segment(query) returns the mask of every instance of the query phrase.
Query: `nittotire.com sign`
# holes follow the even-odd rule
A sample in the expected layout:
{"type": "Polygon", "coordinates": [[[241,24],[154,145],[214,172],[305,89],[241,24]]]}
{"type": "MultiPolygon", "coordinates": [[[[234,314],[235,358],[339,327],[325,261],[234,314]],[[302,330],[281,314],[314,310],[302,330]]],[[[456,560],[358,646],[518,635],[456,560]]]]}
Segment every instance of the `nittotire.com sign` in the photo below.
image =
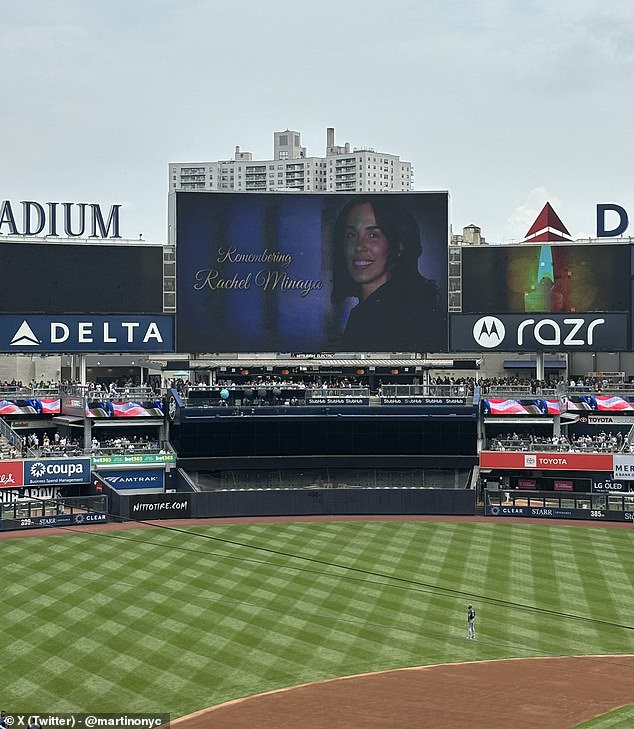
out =
{"type": "Polygon", "coordinates": [[[136,520],[146,520],[184,518],[191,518],[191,494],[160,493],[143,495],[139,494],[129,496],[129,518],[136,520]]]}

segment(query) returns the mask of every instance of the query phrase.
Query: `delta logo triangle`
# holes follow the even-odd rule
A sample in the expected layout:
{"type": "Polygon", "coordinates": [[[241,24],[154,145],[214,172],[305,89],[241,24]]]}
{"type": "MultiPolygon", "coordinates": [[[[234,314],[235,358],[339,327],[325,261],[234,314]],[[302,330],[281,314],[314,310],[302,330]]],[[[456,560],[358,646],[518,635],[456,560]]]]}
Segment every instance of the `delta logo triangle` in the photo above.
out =
{"type": "Polygon", "coordinates": [[[573,240],[569,232],[556,213],[548,201],[527,233],[523,242],[538,243],[544,243],[568,241],[573,240]]]}
{"type": "Polygon", "coordinates": [[[23,320],[22,324],[21,324],[11,340],[10,345],[13,346],[39,346],[40,342],[26,320],[23,320]]]}

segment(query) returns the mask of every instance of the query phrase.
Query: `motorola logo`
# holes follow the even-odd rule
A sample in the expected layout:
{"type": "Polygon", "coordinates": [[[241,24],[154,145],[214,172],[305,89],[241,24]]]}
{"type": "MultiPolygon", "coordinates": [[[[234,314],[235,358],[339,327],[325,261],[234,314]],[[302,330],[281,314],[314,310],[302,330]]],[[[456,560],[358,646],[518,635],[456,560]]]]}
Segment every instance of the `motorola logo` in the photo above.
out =
{"type": "Polygon", "coordinates": [[[485,348],[493,348],[498,346],[503,342],[505,335],[505,327],[503,323],[499,318],[492,316],[485,316],[478,319],[473,326],[473,338],[478,345],[485,348]]]}

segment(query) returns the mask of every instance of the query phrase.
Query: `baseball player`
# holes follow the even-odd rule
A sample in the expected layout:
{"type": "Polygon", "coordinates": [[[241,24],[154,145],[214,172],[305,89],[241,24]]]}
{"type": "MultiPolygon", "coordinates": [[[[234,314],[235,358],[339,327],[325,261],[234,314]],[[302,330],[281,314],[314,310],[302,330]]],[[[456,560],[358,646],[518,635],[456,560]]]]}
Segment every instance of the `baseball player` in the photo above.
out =
{"type": "Polygon", "coordinates": [[[472,605],[468,605],[467,612],[467,639],[475,639],[475,620],[476,614],[475,610],[472,605]]]}

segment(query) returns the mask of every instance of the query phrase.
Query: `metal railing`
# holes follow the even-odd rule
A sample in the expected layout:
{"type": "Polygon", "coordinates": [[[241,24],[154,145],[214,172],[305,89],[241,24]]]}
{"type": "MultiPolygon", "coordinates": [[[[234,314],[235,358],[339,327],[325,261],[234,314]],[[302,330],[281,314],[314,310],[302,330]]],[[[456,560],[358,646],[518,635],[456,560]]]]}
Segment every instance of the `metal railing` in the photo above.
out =
{"type": "Polygon", "coordinates": [[[10,427],[10,425],[2,418],[0,418],[0,434],[5,437],[10,446],[14,446],[18,454],[22,454],[23,444],[23,437],[10,427]]]}
{"type": "Polygon", "coordinates": [[[124,400],[151,400],[161,397],[161,393],[155,391],[151,386],[119,387],[111,388],[92,385],[65,385],[60,387],[59,393],[65,395],[77,397],[82,397],[90,401],[109,399],[124,400]]]}
{"type": "Polygon", "coordinates": [[[555,443],[551,442],[521,438],[517,439],[510,439],[490,438],[487,443],[487,450],[494,451],[519,451],[536,453],[547,452],[602,453],[611,453],[630,452],[630,445],[625,437],[621,442],[615,441],[601,441],[595,440],[587,441],[555,443]]]}
{"type": "Polygon", "coordinates": [[[552,387],[536,387],[517,385],[513,386],[501,385],[499,386],[492,386],[482,389],[482,395],[484,398],[491,397],[507,397],[517,399],[531,398],[536,396],[557,398],[559,394],[558,388],[552,387]]]}
{"type": "Polygon", "coordinates": [[[383,384],[380,389],[380,396],[394,398],[403,397],[435,397],[450,398],[471,396],[472,394],[466,384],[427,384],[405,385],[387,385],[383,384]]]}

